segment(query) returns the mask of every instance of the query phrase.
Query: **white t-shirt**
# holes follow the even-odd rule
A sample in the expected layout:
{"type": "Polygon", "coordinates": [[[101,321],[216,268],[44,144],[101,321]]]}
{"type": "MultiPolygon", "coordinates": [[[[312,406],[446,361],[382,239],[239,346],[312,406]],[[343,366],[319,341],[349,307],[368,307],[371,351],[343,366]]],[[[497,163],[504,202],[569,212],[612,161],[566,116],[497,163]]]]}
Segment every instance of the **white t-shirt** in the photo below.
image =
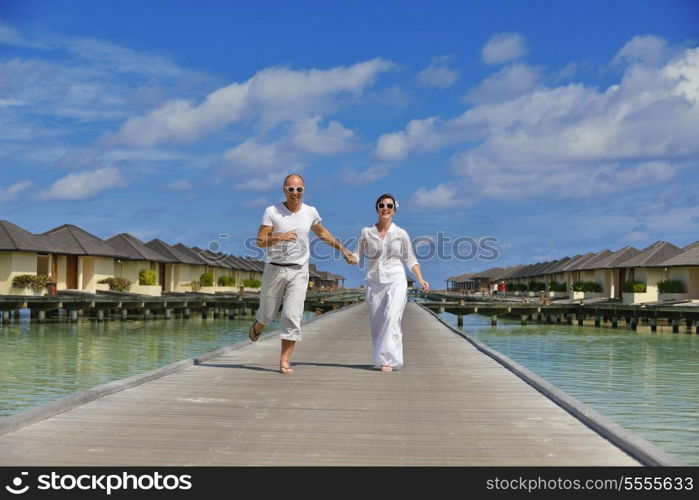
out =
{"type": "Polygon", "coordinates": [[[313,207],[303,203],[298,212],[290,212],[282,202],[265,208],[261,224],[265,226],[271,226],[273,234],[291,231],[297,232],[297,240],[278,242],[268,247],[266,261],[283,264],[306,264],[310,257],[309,233],[312,226],[319,223],[321,219],[317,210],[313,207]]]}
{"type": "Polygon", "coordinates": [[[382,240],[376,226],[372,226],[363,228],[360,235],[357,251],[358,255],[363,255],[367,260],[367,268],[366,281],[370,283],[379,283],[383,284],[406,279],[404,266],[411,270],[414,265],[418,263],[413,252],[410,238],[407,232],[392,222],[382,240]]]}

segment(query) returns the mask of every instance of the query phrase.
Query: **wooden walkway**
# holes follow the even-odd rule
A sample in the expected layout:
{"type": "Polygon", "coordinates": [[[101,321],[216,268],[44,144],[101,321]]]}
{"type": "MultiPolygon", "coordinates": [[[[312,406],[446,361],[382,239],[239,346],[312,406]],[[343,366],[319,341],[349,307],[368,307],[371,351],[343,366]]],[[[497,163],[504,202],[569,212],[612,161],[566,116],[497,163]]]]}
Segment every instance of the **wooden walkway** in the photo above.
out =
{"type": "Polygon", "coordinates": [[[0,465],[269,465],[466,465],[493,466],[638,465],[637,461],[603,438],[413,303],[408,304],[404,318],[405,368],[399,372],[385,373],[372,369],[367,305],[361,304],[321,317],[307,325],[293,358],[295,373],[287,376],[277,373],[279,341],[275,335],[207,362],[97,400],[48,419],[0,436],[0,465]]]}

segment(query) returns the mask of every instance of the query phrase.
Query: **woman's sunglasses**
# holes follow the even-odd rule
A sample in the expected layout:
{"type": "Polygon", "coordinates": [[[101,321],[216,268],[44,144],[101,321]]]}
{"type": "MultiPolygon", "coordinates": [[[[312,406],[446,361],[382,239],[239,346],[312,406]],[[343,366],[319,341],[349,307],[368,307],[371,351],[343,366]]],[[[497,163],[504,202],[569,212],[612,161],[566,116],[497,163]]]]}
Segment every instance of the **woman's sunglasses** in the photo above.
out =
{"type": "Polygon", "coordinates": [[[394,204],[390,203],[378,203],[378,208],[381,209],[385,208],[392,209],[394,208],[394,204]]]}
{"type": "Polygon", "coordinates": [[[299,193],[302,193],[304,189],[303,187],[297,187],[289,186],[285,188],[287,192],[292,193],[295,191],[299,193]]]}

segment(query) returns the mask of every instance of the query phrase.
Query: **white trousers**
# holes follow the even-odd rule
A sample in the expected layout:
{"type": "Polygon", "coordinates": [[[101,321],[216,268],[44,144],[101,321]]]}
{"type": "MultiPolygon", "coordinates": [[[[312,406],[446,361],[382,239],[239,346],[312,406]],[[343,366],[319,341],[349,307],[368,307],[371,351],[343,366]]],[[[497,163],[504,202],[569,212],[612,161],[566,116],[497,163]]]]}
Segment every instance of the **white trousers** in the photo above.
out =
{"type": "Polygon", "coordinates": [[[260,298],[260,306],[257,312],[257,321],[264,325],[269,325],[273,320],[281,304],[283,304],[280,325],[280,338],[295,341],[302,340],[301,324],[309,278],[308,265],[278,266],[266,263],[263,271],[260,298]]]}
{"type": "Polygon", "coordinates": [[[370,308],[370,317],[373,346],[373,365],[377,368],[388,365],[394,369],[400,369],[403,365],[403,352],[401,323],[403,312],[407,302],[407,281],[403,279],[388,284],[368,283],[366,300],[370,308]]]}

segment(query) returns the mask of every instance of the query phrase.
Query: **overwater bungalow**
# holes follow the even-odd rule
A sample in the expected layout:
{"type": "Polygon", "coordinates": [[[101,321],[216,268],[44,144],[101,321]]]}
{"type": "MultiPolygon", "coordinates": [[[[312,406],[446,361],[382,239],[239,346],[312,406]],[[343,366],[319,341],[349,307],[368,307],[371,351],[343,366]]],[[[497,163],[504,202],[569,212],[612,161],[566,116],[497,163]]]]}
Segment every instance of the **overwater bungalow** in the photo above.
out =
{"type": "Polygon", "coordinates": [[[631,246],[626,246],[614,252],[605,253],[601,258],[596,258],[581,267],[582,275],[582,281],[594,281],[602,285],[604,297],[609,298],[621,298],[622,288],[624,281],[624,273],[622,269],[615,267],[620,263],[629,259],[639,254],[641,251],[631,246]]]}
{"type": "Polygon", "coordinates": [[[51,254],[55,250],[45,237],[38,236],[6,220],[1,220],[0,225],[0,295],[22,295],[35,293],[31,289],[15,288],[11,284],[15,276],[44,274],[55,277],[56,273],[51,270],[56,268],[56,261],[51,254]]]}
{"type": "Polygon", "coordinates": [[[114,276],[115,260],[127,258],[125,254],[109,245],[99,238],[79,227],[69,224],[65,224],[41,233],[54,248],[50,262],[50,274],[57,285],[58,290],[64,289],[85,291],[93,293],[99,288],[98,281],[114,276]]]}
{"type": "Polygon", "coordinates": [[[345,277],[325,271],[318,270],[315,264],[309,264],[309,288],[318,289],[332,289],[343,288],[345,277]],[[344,282],[341,285],[340,281],[344,282]]]}
{"type": "Polygon", "coordinates": [[[641,250],[638,254],[616,265],[620,272],[622,282],[637,281],[645,284],[646,292],[623,292],[623,302],[628,304],[658,301],[658,292],[657,283],[666,279],[664,275],[664,267],[659,265],[664,262],[681,253],[682,249],[666,241],[659,241],[641,250]]]}
{"type": "Polygon", "coordinates": [[[160,282],[163,286],[163,291],[184,292],[188,292],[193,291],[192,283],[198,281],[200,277],[205,271],[205,262],[193,253],[187,253],[159,239],[154,239],[145,243],[146,246],[164,257],[171,263],[166,264],[160,268],[160,282]]]}
{"type": "Polygon", "coordinates": [[[148,247],[140,240],[134,236],[127,233],[120,233],[105,240],[105,243],[125,256],[114,261],[114,277],[128,279],[131,284],[129,292],[154,296],[160,296],[163,289],[163,280],[167,274],[172,275],[172,264],[176,262],[162,255],[148,247]],[[141,271],[152,270],[155,274],[155,284],[140,284],[141,271]]]}
{"type": "MultiPolygon", "coordinates": [[[[694,302],[699,302],[699,242],[696,242],[683,248],[682,252],[670,258],[663,261],[658,264],[659,268],[662,268],[664,279],[679,281],[684,286],[684,291],[679,291],[675,293],[668,293],[668,299],[685,299],[694,302]]],[[[660,294],[659,299],[664,299],[664,294],[660,294]]]]}

